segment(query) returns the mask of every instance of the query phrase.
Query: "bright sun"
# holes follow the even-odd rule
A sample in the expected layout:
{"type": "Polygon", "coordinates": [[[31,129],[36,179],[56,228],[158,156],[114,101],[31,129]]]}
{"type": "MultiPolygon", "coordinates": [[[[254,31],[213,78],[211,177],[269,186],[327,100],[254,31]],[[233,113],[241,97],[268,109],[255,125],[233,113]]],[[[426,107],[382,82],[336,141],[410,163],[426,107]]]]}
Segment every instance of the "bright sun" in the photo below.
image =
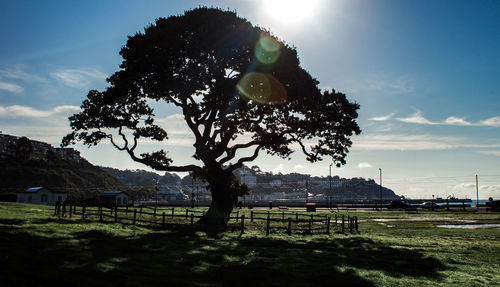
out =
{"type": "Polygon", "coordinates": [[[319,0],[263,0],[265,7],[266,11],[272,16],[278,20],[290,23],[294,22],[298,22],[308,17],[313,16],[313,14],[318,5],[319,0]]]}

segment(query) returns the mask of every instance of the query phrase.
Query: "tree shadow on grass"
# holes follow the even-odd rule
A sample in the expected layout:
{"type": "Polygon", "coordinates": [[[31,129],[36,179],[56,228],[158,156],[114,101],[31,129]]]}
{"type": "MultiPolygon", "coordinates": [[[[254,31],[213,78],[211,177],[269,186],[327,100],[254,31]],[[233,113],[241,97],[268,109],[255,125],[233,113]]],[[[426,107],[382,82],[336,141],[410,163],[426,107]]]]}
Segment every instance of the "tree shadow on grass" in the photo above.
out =
{"type": "Polygon", "coordinates": [[[291,241],[267,238],[214,239],[190,229],[156,232],[135,236],[116,236],[102,231],[92,230],[74,233],[72,238],[55,238],[25,229],[10,229],[0,227],[1,276],[9,286],[49,286],[55,282],[77,286],[113,285],[118,286],[153,286],[177,284],[181,286],[287,286],[320,286],[324,285],[349,286],[374,286],[373,282],[357,274],[353,269],[377,270],[394,277],[411,276],[422,276],[430,278],[439,278],[438,271],[443,269],[444,265],[436,259],[424,257],[421,253],[407,249],[395,249],[370,240],[358,237],[336,238],[329,240],[311,242],[291,241]]]}

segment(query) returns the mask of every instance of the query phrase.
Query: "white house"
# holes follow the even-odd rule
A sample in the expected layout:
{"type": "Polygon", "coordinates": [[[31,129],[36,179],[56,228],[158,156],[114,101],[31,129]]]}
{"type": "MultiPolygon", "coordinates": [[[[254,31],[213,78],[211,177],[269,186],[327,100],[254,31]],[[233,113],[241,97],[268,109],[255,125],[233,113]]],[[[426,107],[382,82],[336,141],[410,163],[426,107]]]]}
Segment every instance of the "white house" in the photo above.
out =
{"type": "Polygon", "coordinates": [[[99,197],[102,204],[107,204],[119,206],[124,206],[128,204],[129,200],[129,196],[126,192],[114,191],[108,191],[100,193],[99,197]]]}
{"type": "Polygon", "coordinates": [[[57,201],[62,202],[66,200],[67,196],[67,192],[57,192],[47,187],[33,187],[26,190],[17,193],[18,199],[17,201],[21,203],[30,203],[44,205],[55,205],[57,201]]]}
{"type": "Polygon", "coordinates": [[[183,193],[179,190],[171,189],[162,189],[157,192],[157,196],[158,200],[164,201],[168,201],[187,200],[188,198],[188,196],[183,193]]]}

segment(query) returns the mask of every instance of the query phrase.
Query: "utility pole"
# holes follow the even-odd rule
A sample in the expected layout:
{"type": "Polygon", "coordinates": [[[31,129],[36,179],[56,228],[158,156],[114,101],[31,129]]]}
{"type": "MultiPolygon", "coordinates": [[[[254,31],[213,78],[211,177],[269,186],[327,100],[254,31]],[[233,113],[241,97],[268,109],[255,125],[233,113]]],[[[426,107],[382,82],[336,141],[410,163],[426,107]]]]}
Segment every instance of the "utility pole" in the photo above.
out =
{"type": "MultiPolygon", "coordinates": [[[[243,184],[245,184],[245,182],[246,170],[243,174],[242,178],[243,180],[243,184]]],[[[243,206],[245,206],[245,201],[246,197],[245,199],[245,194],[243,194],[243,206]]]]}
{"type": "Polygon", "coordinates": [[[306,192],[305,196],[307,197],[305,197],[306,203],[307,205],[308,199],[308,182],[306,179],[306,192]]]}
{"type": "Polygon", "coordinates": [[[331,169],[333,164],[332,162],[329,166],[329,190],[330,196],[329,205],[331,209],[332,203],[333,194],[332,189],[332,176],[331,169]]]}
{"type": "Polygon", "coordinates": [[[158,206],[158,190],[159,192],[158,183],[159,179],[158,179],[156,180],[155,181],[156,185],[155,186],[155,205],[157,209],[158,206]]]}
{"type": "Polygon", "coordinates": [[[383,169],[379,168],[380,176],[379,195],[380,193],[380,206],[382,209],[382,170],[383,169]]]}
{"type": "Polygon", "coordinates": [[[479,209],[479,203],[478,188],[478,175],[476,175],[476,208],[479,209]]]}

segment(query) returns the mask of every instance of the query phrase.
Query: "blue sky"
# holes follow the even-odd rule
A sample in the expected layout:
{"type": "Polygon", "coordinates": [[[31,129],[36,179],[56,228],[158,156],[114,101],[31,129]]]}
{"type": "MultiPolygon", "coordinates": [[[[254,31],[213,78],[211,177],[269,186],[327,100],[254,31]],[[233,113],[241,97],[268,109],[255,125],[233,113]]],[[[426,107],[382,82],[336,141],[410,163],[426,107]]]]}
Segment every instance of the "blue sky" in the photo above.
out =
{"type": "MultiPolygon", "coordinates": [[[[480,197],[500,196],[500,1],[395,0],[391,1],[325,0],[289,1],[288,7],[297,6],[302,15],[293,15],[291,8],[273,8],[265,1],[222,1],[1,1],[0,9],[0,130],[4,133],[25,136],[57,145],[69,130],[67,117],[76,111],[90,89],[103,89],[106,85],[105,79],[118,69],[121,59],[118,54],[128,36],[140,31],[159,17],[167,17],[201,5],[235,10],[256,25],[270,29],[277,36],[297,48],[302,66],[321,82],[321,87],[339,89],[361,105],[359,123],[363,131],[361,135],[353,138],[354,143],[345,166],[333,169],[334,174],[346,177],[378,178],[379,167],[383,170],[383,184],[394,189],[396,193],[418,198],[451,195],[475,197],[474,174],[480,175],[480,197]]],[[[173,108],[157,107],[157,113],[170,132],[172,141],[165,147],[180,164],[191,162],[190,136],[173,108]]],[[[310,165],[298,151],[290,161],[263,155],[254,162],[264,170],[283,173],[299,172],[322,176],[328,176],[328,159],[310,165]]],[[[91,163],[121,168],[143,168],[107,144],[94,148],[75,146],[91,163]]],[[[156,147],[146,143],[145,150],[156,147]]]]}

